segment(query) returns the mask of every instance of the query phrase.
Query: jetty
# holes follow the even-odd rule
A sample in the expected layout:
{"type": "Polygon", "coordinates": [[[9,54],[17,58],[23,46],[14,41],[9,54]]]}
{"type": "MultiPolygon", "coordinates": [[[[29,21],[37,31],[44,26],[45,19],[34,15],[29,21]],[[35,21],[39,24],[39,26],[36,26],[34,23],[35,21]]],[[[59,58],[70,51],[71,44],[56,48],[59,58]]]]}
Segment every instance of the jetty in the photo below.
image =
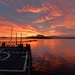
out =
{"type": "Polygon", "coordinates": [[[2,46],[0,46],[0,75],[32,75],[31,71],[32,73],[32,60],[31,49],[30,44],[26,44],[25,48],[23,45],[24,44],[19,44],[15,47],[11,46],[6,46],[4,41],[3,43],[2,41],[2,46]]]}

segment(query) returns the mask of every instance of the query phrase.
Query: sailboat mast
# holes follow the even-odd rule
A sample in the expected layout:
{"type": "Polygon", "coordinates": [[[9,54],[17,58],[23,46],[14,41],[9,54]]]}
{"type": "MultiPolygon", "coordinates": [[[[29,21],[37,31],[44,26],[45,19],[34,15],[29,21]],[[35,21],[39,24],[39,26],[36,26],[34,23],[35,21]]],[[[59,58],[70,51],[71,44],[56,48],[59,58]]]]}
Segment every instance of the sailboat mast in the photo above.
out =
{"type": "Polygon", "coordinates": [[[11,37],[10,40],[11,38],[10,42],[11,44],[10,46],[12,46],[12,33],[13,28],[11,26],[11,37]]]}
{"type": "Polygon", "coordinates": [[[17,32],[16,34],[16,46],[17,44],[17,32]]]}
{"type": "Polygon", "coordinates": [[[21,39],[20,43],[22,44],[22,32],[21,35],[21,39]]]}

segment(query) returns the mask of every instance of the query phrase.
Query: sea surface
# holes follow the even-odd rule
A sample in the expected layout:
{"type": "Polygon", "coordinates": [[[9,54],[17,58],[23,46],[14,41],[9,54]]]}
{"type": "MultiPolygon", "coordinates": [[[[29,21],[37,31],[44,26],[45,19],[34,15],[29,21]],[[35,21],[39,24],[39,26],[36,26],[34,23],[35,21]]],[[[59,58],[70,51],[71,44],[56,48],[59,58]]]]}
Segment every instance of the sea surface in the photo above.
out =
{"type": "MultiPolygon", "coordinates": [[[[24,45],[24,47],[26,43],[29,43],[31,45],[32,57],[32,63],[33,71],[34,71],[39,75],[75,75],[75,39],[37,39],[37,41],[28,41],[33,39],[31,39],[24,39],[23,37],[22,42],[24,45]]],[[[2,41],[3,41],[10,45],[11,44],[10,41],[11,39],[6,39],[2,38],[4,39],[0,39],[0,46],[2,41]]],[[[12,45],[15,45],[16,41],[16,38],[15,38],[13,39],[12,40],[12,45]]],[[[18,40],[18,43],[20,43],[20,37],[18,40]]],[[[32,40],[36,40],[34,39],[32,40]]]]}

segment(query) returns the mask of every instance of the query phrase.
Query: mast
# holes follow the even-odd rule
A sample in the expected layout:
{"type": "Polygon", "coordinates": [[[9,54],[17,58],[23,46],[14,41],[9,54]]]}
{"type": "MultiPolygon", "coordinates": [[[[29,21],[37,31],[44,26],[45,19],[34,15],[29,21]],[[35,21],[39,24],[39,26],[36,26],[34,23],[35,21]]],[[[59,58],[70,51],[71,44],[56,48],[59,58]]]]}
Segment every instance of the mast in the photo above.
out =
{"type": "Polygon", "coordinates": [[[20,44],[22,44],[22,34],[21,32],[21,37],[20,44]]]}
{"type": "Polygon", "coordinates": [[[16,46],[17,44],[17,32],[16,34],[16,46]]]}
{"type": "Polygon", "coordinates": [[[10,46],[12,46],[12,32],[13,28],[11,26],[11,35],[10,42],[10,46]]]}

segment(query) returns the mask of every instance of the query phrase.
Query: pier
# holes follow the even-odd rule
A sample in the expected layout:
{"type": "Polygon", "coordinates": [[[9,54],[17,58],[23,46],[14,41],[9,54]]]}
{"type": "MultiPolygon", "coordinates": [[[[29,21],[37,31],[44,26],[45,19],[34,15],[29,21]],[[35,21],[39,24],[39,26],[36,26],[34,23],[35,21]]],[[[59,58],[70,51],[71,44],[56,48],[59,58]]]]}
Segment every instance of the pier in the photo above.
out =
{"type": "Polygon", "coordinates": [[[32,75],[32,60],[31,51],[30,44],[26,44],[25,48],[24,46],[23,48],[23,44],[20,44],[15,47],[10,46],[12,47],[6,47],[4,42],[3,42],[1,47],[0,48],[0,75],[32,75]]]}

